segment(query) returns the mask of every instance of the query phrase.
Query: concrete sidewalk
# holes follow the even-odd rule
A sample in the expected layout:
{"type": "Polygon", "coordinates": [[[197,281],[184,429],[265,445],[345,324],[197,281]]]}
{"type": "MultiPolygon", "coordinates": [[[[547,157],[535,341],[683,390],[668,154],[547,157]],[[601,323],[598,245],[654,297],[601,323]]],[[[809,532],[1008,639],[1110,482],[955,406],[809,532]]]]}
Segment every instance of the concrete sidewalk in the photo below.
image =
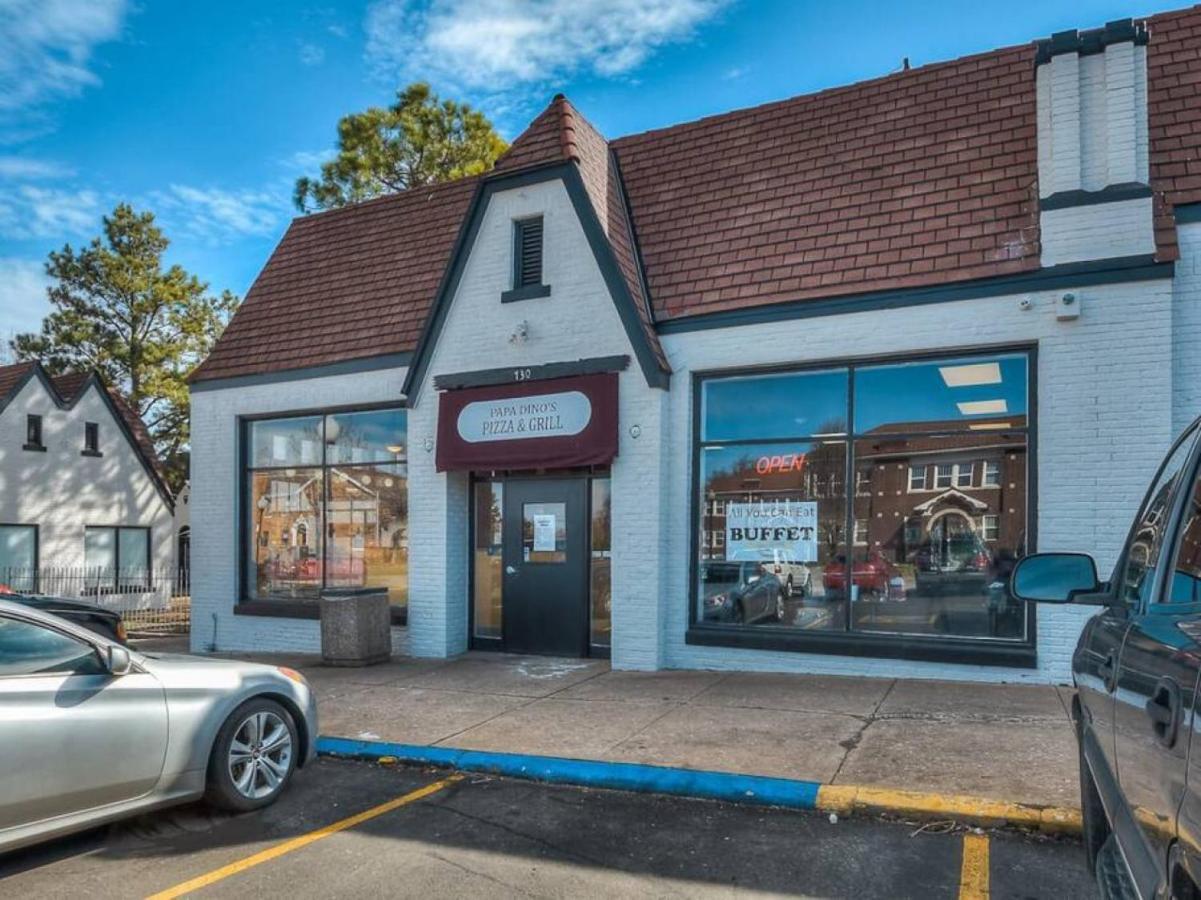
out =
{"type": "Polygon", "coordinates": [[[401,658],[384,665],[358,669],[328,668],[315,656],[263,655],[254,658],[301,669],[317,691],[322,734],[349,738],[510,753],[649,764],[850,785],[973,796],[1040,806],[1079,807],[1076,750],[1068,709],[1070,690],[1056,687],[704,671],[622,672],[601,661],[471,653],[450,661],[401,658]]]}

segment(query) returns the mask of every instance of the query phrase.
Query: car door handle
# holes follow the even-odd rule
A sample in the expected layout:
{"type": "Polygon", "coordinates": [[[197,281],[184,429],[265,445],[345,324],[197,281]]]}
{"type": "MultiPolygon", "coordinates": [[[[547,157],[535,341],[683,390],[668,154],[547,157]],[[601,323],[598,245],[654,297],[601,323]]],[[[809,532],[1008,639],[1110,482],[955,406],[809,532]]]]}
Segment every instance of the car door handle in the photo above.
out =
{"type": "Polygon", "coordinates": [[[1112,692],[1116,686],[1114,680],[1116,672],[1115,655],[1111,650],[1105,657],[1103,661],[1097,666],[1097,673],[1104,683],[1107,690],[1112,692]]]}
{"type": "Polygon", "coordinates": [[[1180,695],[1179,688],[1173,680],[1164,678],[1156,685],[1153,695],[1145,702],[1145,710],[1152,723],[1152,729],[1158,741],[1164,746],[1169,748],[1175,745],[1178,732],[1180,705],[1180,695]]]}

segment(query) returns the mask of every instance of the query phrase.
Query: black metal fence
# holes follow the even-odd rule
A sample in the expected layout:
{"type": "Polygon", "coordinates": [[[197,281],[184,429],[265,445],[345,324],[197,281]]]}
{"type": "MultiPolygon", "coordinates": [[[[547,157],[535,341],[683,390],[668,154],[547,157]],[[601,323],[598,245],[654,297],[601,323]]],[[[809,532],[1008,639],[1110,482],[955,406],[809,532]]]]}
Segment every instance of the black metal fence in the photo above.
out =
{"type": "Polygon", "coordinates": [[[120,613],[129,634],[186,634],[190,625],[190,573],[185,569],[95,569],[70,567],[0,568],[0,584],[13,591],[60,597],[90,603],[120,613]]]}

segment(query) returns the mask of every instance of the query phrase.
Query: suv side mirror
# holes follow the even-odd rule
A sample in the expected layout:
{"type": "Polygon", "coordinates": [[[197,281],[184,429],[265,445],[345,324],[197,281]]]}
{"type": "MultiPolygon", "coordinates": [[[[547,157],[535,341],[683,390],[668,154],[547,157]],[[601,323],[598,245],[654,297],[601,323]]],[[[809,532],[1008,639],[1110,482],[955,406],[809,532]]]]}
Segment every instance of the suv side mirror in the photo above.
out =
{"type": "Polygon", "coordinates": [[[1077,595],[1096,593],[1104,589],[1098,579],[1095,561],[1088,554],[1074,553],[1042,553],[1023,558],[1011,574],[1011,593],[1017,599],[1027,601],[1064,604],[1073,602],[1077,595]]]}
{"type": "Polygon", "coordinates": [[[132,660],[129,651],[124,647],[113,645],[108,648],[106,662],[108,671],[111,675],[120,676],[128,674],[132,669],[132,660]]]}

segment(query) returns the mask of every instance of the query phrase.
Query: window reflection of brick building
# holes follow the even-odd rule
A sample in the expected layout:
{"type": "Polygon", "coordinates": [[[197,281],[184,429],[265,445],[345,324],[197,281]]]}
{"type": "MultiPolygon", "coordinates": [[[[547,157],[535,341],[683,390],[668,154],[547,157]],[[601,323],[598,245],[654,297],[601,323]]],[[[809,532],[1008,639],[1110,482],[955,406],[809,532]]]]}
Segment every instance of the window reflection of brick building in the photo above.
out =
{"type": "Polygon", "coordinates": [[[935,431],[939,423],[892,424],[876,429],[882,436],[863,436],[856,441],[856,480],[854,504],[854,538],[857,545],[897,563],[921,563],[925,568],[951,565],[952,546],[986,554],[993,561],[999,556],[1015,558],[1023,554],[1026,540],[1027,438],[1024,432],[1009,429],[1024,427],[1024,417],[1011,417],[1004,422],[978,422],[970,433],[906,436],[905,430],[935,431]]]}

